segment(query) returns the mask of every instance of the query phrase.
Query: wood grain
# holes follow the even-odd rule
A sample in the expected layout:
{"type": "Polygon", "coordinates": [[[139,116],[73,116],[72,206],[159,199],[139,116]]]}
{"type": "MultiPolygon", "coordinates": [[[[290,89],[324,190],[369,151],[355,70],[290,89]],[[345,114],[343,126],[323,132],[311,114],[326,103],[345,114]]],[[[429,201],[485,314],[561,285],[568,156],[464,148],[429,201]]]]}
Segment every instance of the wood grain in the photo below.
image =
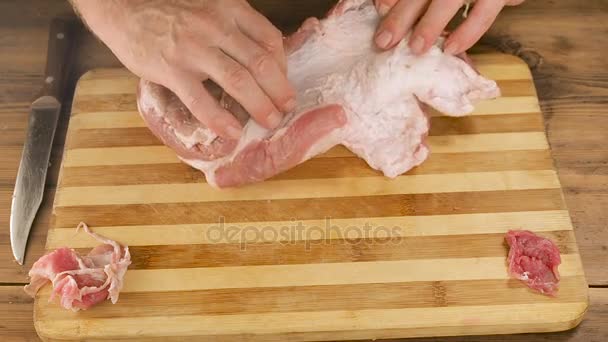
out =
{"type": "MultiPolygon", "coordinates": [[[[604,52],[608,42],[606,34],[602,34],[608,11],[604,0],[577,1],[573,0],[554,1],[534,0],[514,8],[506,8],[481,43],[524,58],[532,68],[545,119],[550,142],[559,138],[560,144],[551,148],[565,192],[565,197],[575,226],[589,284],[601,286],[608,284],[608,270],[604,262],[608,257],[606,222],[608,218],[604,209],[608,206],[608,188],[598,181],[607,171],[608,152],[603,144],[608,131],[598,130],[602,125],[597,123],[606,112],[605,99],[608,94],[605,71],[608,67],[604,52]],[[584,117],[576,128],[559,124],[562,119],[569,117],[584,117]],[[565,180],[565,174],[574,176],[565,180]]],[[[70,12],[68,3],[63,0],[0,1],[0,75],[0,145],[13,149],[19,155],[26,125],[29,102],[41,86],[46,53],[47,25],[50,18],[58,14],[70,12]]],[[[608,339],[606,324],[608,308],[605,288],[592,288],[590,292],[590,309],[581,325],[576,329],[563,333],[420,339],[414,341],[579,341],[604,341],[608,339]]],[[[307,16],[318,15],[331,6],[332,0],[296,1],[261,0],[251,1],[283,29],[292,29],[307,16]],[[287,7],[291,15],[284,15],[287,7]]],[[[22,310],[13,305],[1,310],[4,324],[0,326],[3,341],[22,340],[36,340],[31,319],[31,304],[25,304],[22,310]]],[[[120,66],[119,62],[91,34],[82,34],[76,68],[81,72],[94,67],[120,66]]],[[[20,267],[12,260],[7,234],[0,238],[0,280],[4,283],[24,282],[28,266],[20,267]]],[[[29,265],[42,253],[53,201],[44,201],[40,218],[34,226],[26,260],[29,265]]],[[[5,161],[4,149],[0,154],[0,169],[5,171],[0,178],[1,189],[6,197],[0,197],[0,225],[6,226],[13,182],[18,162],[5,161]]],[[[60,154],[53,154],[53,165],[59,165],[60,154]]],[[[50,184],[55,184],[57,172],[49,178],[50,184]]],[[[17,295],[22,290],[19,286],[10,288],[17,295]]],[[[98,213],[95,220],[104,220],[102,213],[98,213]]],[[[52,196],[54,189],[50,188],[48,196],[52,196]]]]}
{"type": "MultiPolygon", "coordinates": [[[[441,305],[464,299],[469,302],[480,299],[474,293],[468,296],[446,297],[454,293],[470,293],[470,283],[452,282],[443,282],[428,284],[390,284],[398,289],[407,296],[383,296],[385,285],[372,284],[355,287],[343,287],[337,298],[355,298],[358,290],[372,296],[369,301],[347,301],[352,304],[369,308],[375,298],[387,308],[397,305],[404,305],[408,303],[420,306],[441,305]],[[435,294],[436,302],[427,302],[425,298],[431,298],[427,294],[435,294]]],[[[187,299],[181,294],[167,292],[156,299],[179,305],[168,306],[168,313],[192,315],[203,314],[221,314],[233,309],[225,303],[244,304],[256,303],[249,308],[263,310],[269,306],[275,306],[278,302],[272,299],[278,293],[261,289],[254,289],[246,292],[242,289],[207,292],[194,292],[187,299]],[[205,306],[188,306],[183,309],[179,308],[194,302],[207,302],[205,306]]],[[[608,337],[608,333],[604,328],[608,315],[605,309],[608,304],[608,296],[604,290],[592,288],[589,292],[590,307],[583,321],[576,329],[561,333],[543,334],[477,336],[419,339],[430,342],[451,340],[458,341],[522,341],[587,341],[598,342],[603,341],[608,337]]],[[[4,323],[0,328],[0,333],[5,341],[38,341],[32,320],[33,300],[25,295],[21,286],[0,286],[0,314],[4,323]]],[[[331,287],[312,287],[302,291],[294,291],[294,288],[284,288],[285,301],[305,303],[304,310],[324,305],[332,308],[337,304],[331,287]],[[298,300],[310,296],[326,300],[298,300]]],[[[124,306],[105,303],[107,310],[102,311],[92,310],[80,313],[84,318],[111,317],[124,313],[124,306]]],[[[145,300],[149,294],[127,293],[121,296],[121,301],[150,304],[145,300]]],[[[519,283],[514,281],[511,285],[515,286],[519,298],[523,299],[534,294],[528,291],[519,283]]],[[[56,308],[48,313],[65,317],[75,314],[56,308]]],[[[143,305],[140,311],[130,312],[138,316],[144,316],[150,313],[148,305],[143,305]]],[[[489,289],[495,289],[495,281],[480,281],[489,289]]],[[[567,278],[566,282],[576,282],[576,278],[567,278]]],[[[196,338],[183,338],[187,341],[196,341],[196,338]]]]}
{"type": "Polygon", "coordinates": [[[93,315],[64,313],[48,300],[48,288],[37,296],[35,322],[40,335],[52,338],[198,337],[208,339],[222,338],[289,339],[333,339],[546,331],[568,329],[578,324],[587,308],[587,288],[575,236],[563,201],[560,183],[549,156],[549,148],[530,75],[522,71],[526,65],[510,56],[491,55],[475,57],[482,72],[497,77],[505,87],[503,98],[482,102],[470,118],[456,119],[433,114],[428,142],[434,154],[429,163],[391,180],[370,169],[344,147],[335,148],[300,167],[265,182],[241,188],[218,190],[207,185],[202,176],[180,164],[174,154],[149,133],[133,109],[135,78],[124,71],[103,69],[87,73],[78,83],[72,112],[76,124],[68,129],[64,158],[54,205],[54,221],[47,240],[47,249],[66,245],[84,253],[97,243],[73,231],[73,225],[82,220],[131,248],[132,263],[126,275],[123,296],[140,299],[121,302],[118,311],[100,306],[93,315]],[[523,284],[510,280],[505,265],[507,250],[504,240],[505,231],[524,228],[532,230],[555,241],[561,251],[563,288],[554,300],[531,294],[523,284]],[[190,300],[175,312],[165,309],[175,297],[190,300]],[[200,306],[223,297],[223,309],[216,305],[205,311],[200,306]],[[261,306],[249,297],[271,301],[261,306]],[[170,326],[157,326],[160,321],[170,322],[170,326]]]}

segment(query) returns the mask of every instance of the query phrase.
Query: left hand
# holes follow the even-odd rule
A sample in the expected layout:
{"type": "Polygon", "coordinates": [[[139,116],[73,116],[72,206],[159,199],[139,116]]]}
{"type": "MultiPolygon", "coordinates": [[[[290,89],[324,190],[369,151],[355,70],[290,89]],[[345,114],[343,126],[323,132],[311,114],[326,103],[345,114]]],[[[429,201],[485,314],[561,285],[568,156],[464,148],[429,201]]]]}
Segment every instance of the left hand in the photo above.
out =
{"type": "MultiPolygon", "coordinates": [[[[413,31],[408,43],[414,54],[422,54],[430,49],[444,30],[449,22],[459,10],[468,1],[462,0],[375,0],[375,4],[380,15],[384,17],[378,28],[375,38],[376,45],[382,49],[389,49],[393,47],[405,37],[408,32],[413,31]]],[[[471,4],[472,8],[466,19],[447,39],[444,44],[444,53],[457,54],[464,52],[480,39],[483,34],[488,30],[504,6],[517,6],[525,0],[478,0],[471,4]]]]}

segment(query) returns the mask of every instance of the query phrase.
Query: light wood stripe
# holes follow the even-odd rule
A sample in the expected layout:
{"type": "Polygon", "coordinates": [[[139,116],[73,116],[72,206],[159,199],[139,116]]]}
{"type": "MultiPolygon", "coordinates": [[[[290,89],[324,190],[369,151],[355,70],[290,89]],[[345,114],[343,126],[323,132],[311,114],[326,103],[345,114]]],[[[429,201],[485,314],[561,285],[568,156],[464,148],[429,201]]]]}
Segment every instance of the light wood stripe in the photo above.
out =
{"type": "MultiPolygon", "coordinates": [[[[339,337],[350,331],[379,329],[376,333],[384,336],[392,330],[399,329],[428,327],[434,329],[448,326],[452,328],[458,326],[474,327],[479,326],[489,326],[489,330],[475,330],[479,332],[496,332],[495,325],[499,321],[504,326],[543,324],[547,325],[578,320],[587,308],[586,303],[543,303],[489,306],[390,309],[350,311],[328,311],[318,312],[217,315],[213,316],[193,315],[105,318],[90,320],[76,318],[61,320],[39,321],[37,327],[43,331],[52,330],[56,339],[80,339],[84,331],[89,338],[101,337],[105,338],[129,336],[137,337],[162,336],[211,336],[215,339],[228,334],[243,334],[242,338],[251,338],[260,334],[283,334],[287,331],[292,332],[323,332],[324,337],[329,332],[340,332],[339,337]]],[[[286,334],[283,338],[287,339],[292,334],[286,334]]]]}
{"type": "MultiPolygon", "coordinates": [[[[475,110],[469,115],[487,115],[529,113],[542,113],[538,103],[538,99],[534,96],[522,96],[520,97],[500,97],[495,99],[480,101],[475,106],[475,110]]],[[[438,115],[435,110],[434,115],[438,115]]]]}
{"type": "Polygon", "coordinates": [[[228,222],[287,221],[296,218],[300,220],[322,219],[329,216],[334,219],[423,215],[434,215],[529,211],[566,210],[560,189],[540,189],[534,190],[493,191],[480,192],[417,194],[378,196],[365,196],[334,198],[319,198],[312,201],[308,199],[292,199],[269,201],[233,201],[228,205],[224,202],[160,203],[124,205],[114,205],[54,207],[55,227],[76,227],[82,220],[93,226],[156,225],[217,223],[223,216],[228,222]]]}
{"type": "MultiPolygon", "coordinates": [[[[337,219],[330,220],[331,225],[338,228],[323,236],[316,234],[293,234],[293,236],[283,236],[279,233],[287,227],[294,227],[294,221],[236,222],[226,222],[225,227],[236,230],[235,235],[244,237],[244,242],[255,242],[243,232],[253,226],[259,228],[277,237],[274,242],[326,239],[341,239],[351,226],[363,228],[366,224],[372,227],[371,232],[377,232],[378,236],[385,230],[378,227],[401,227],[398,232],[389,232],[387,236],[400,236],[404,237],[464,235],[505,233],[511,229],[525,229],[539,232],[573,230],[567,210],[556,210],[552,211],[541,211],[442,215],[337,219]]],[[[205,244],[224,243],[227,239],[217,240],[212,235],[219,227],[218,223],[212,224],[150,225],[102,227],[94,227],[95,232],[129,246],[205,244]]],[[[47,236],[46,249],[54,249],[69,245],[73,248],[92,248],[100,243],[85,233],[77,233],[73,227],[50,229],[47,236]]],[[[325,227],[328,221],[324,220],[303,220],[298,222],[310,231],[312,227],[325,227]]]]}
{"type": "MultiPolygon", "coordinates": [[[[146,127],[145,123],[141,118],[137,110],[135,103],[128,105],[132,109],[127,109],[108,111],[107,105],[104,107],[78,105],[81,107],[86,107],[87,110],[75,108],[70,120],[70,130],[89,129],[121,128],[138,127],[146,127]]],[[[510,97],[500,97],[496,99],[480,101],[476,104],[474,112],[467,116],[503,115],[522,114],[530,113],[542,116],[538,101],[535,96],[512,96],[510,97]]],[[[94,99],[102,98],[104,105],[116,100],[122,107],[128,104],[130,94],[126,94],[119,96],[105,96],[110,98],[104,99],[104,96],[98,96],[91,97],[90,102],[94,99]]],[[[445,116],[431,108],[430,112],[431,116],[436,117],[445,116]]],[[[80,101],[88,101],[90,100],[86,97],[80,101]]],[[[133,96],[132,101],[136,101],[133,96]]]]}
{"type": "MultiPolygon", "coordinates": [[[[562,277],[560,284],[559,297],[540,296],[527,288],[524,283],[514,279],[504,280],[484,280],[367,284],[285,287],[275,288],[220,289],[184,292],[121,293],[119,305],[103,304],[96,306],[94,310],[85,310],[77,314],[79,318],[109,318],[125,316],[134,317],[144,317],[157,315],[156,307],[162,306],[166,315],[209,315],[232,314],[236,311],[240,314],[323,311],[412,308],[516,304],[541,303],[564,303],[587,300],[577,287],[586,286],[584,276],[562,277]],[[289,305],[276,305],[282,302],[289,305]]],[[[39,319],[63,319],[74,317],[74,313],[64,309],[52,302],[39,317],[39,319]]],[[[50,287],[45,287],[41,292],[41,299],[45,300],[50,294],[50,287]]]]}
{"type": "Polygon", "coordinates": [[[483,63],[476,64],[475,67],[479,72],[481,74],[487,78],[495,80],[516,80],[527,79],[531,78],[531,73],[528,67],[525,63],[517,64],[506,65],[502,64],[488,64],[481,62],[483,63]]]}
{"type": "MultiPolygon", "coordinates": [[[[544,150],[549,148],[544,132],[521,132],[519,133],[496,133],[461,135],[435,136],[427,138],[433,153],[455,153],[501,151],[526,150],[544,150]]],[[[164,146],[140,146],[136,147],[81,148],[66,150],[63,163],[63,167],[93,166],[176,163],[178,159],[173,151],[164,146]]],[[[327,153],[317,157],[319,158],[354,156],[351,152],[342,147],[333,149],[327,153]]]]}
{"type": "Polygon", "coordinates": [[[432,193],[537,189],[559,188],[560,184],[555,171],[551,170],[535,171],[472,172],[468,173],[428,175],[405,175],[392,180],[381,176],[373,177],[328,179],[286,180],[269,181],[240,188],[217,190],[207,184],[158,184],[59,188],[55,199],[55,206],[136,204],[141,203],[169,203],[208,202],[246,200],[269,200],[305,198],[337,197],[432,193]]]}
{"type": "MultiPolygon", "coordinates": [[[[63,176],[60,181],[60,187],[143,184],[188,183],[206,183],[205,177],[203,173],[183,163],[168,164],[114,165],[110,166],[68,167],[63,169],[63,176]]],[[[410,175],[446,173],[477,172],[517,170],[547,170],[553,168],[553,160],[549,150],[535,150],[533,151],[515,151],[452,153],[448,154],[434,153],[421,165],[407,172],[410,175]]],[[[274,180],[301,179],[308,179],[312,173],[317,178],[361,177],[377,176],[382,173],[369,167],[365,161],[354,156],[351,157],[314,158],[272,178],[274,180]]]]}
{"type": "MultiPolygon", "coordinates": [[[[507,250],[503,233],[495,234],[430,236],[354,239],[349,237],[365,236],[363,229],[348,231],[346,239],[315,240],[271,243],[274,237],[269,234],[264,235],[258,230],[246,232],[251,239],[258,235],[257,239],[268,242],[239,243],[239,234],[227,232],[224,236],[235,243],[188,245],[133,246],[130,249],[132,256],[130,270],[147,269],[167,269],[271,265],[344,263],[429,259],[449,259],[491,257],[507,257],[507,250]]],[[[538,233],[556,243],[562,255],[577,253],[573,231],[551,231],[538,233]]],[[[318,235],[323,234],[322,230],[313,230],[312,234],[318,235]]],[[[90,252],[89,248],[78,251],[84,254],[90,252]]],[[[392,231],[401,227],[390,227],[392,231]]]]}
{"type": "MultiPolygon", "coordinates": [[[[144,292],[189,291],[211,289],[269,287],[325,285],[432,281],[493,279],[509,279],[504,257],[490,257],[486,258],[430,259],[344,263],[309,264],[299,265],[272,265],[170,269],[148,270],[130,270],[125,276],[123,292],[144,292]]],[[[563,277],[583,275],[578,253],[562,256],[562,263],[558,269],[563,277]]]]}
{"type": "Polygon", "coordinates": [[[107,129],[126,128],[147,127],[145,123],[137,111],[128,111],[124,112],[103,112],[81,113],[77,115],[73,115],[70,119],[69,125],[71,134],[76,134],[74,131],[86,129],[107,129]]]}
{"type": "Polygon", "coordinates": [[[524,96],[520,97],[501,97],[490,100],[481,101],[475,105],[475,109],[471,115],[485,115],[506,114],[529,113],[542,113],[538,101],[538,99],[534,96],[524,96]]]}
{"type": "Polygon", "coordinates": [[[134,94],[136,91],[138,86],[139,80],[136,76],[127,72],[123,77],[99,78],[82,79],[78,84],[78,96],[93,95],[99,95],[103,96],[109,94],[134,94]]]}
{"type": "Polygon", "coordinates": [[[434,136],[427,138],[432,152],[437,153],[481,152],[488,151],[501,151],[522,150],[549,149],[548,143],[544,132],[526,132],[522,133],[498,133],[458,135],[434,136]]]}
{"type": "Polygon", "coordinates": [[[180,161],[173,151],[164,146],[155,146],[147,147],[129,147],[107,148],[96,148],[82,149],[66,150],[64,154],[63,167],[93,166],[116,165],[153,164],[175,163],[180,161]]]}
{"type": "Polygon", "coordinates": [[[72,104],[72,116],[78,115],[80,113],[103,112],[137,112],[137,104],[135,91],[123,94],[95,95],[84,95],[76,94],[72,104]]]}

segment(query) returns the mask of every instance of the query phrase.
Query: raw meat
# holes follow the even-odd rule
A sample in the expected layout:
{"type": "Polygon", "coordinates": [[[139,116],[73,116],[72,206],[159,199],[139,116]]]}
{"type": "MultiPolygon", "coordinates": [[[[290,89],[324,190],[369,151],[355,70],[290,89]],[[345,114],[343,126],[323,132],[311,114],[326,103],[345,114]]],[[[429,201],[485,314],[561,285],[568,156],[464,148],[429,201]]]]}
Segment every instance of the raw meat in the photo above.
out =
{"type": "Polygon", "coordinates": [[[527,286],[544,294],[551,295],[555,295],[558,290],[560,275],[559,277],[558,267],[561,262],[559,250],[555,243],[548,239],[539,236],[529,231],[523,230],[515,231],[511,230],[506,234],[505,238],[510,248],[508,256],[508,268],[509,272],[512,276],[525,282],[527,286]]]}
{"type": "Polygon", "coordinates": [[[124,276],[131,261],[128,247],[121,247],[117,242],[105,238],[90,231],[86,224],[80,223],[77,229],[83,228],[90,235],[104,244],[93,249],[85,256],[81,256],[73,250],[65,247],[61,248],[41,257],[33,266],[29,272],[30,282],[24,289],[33,298],[40,288],[50,281],[53,286],[50,301],[56,296],[60,296],[61,305],[66,309],[77,311],[81,309],[86,309],[109,298],[115,304],[118,299],[123,283],[124,276]]]}
{"type": "Polygon", "coordinates": [[[288,77],[297,89],[298,108],[285,118],[282,127],[274,131],[268,131],[249,118],[239,105],[225,94],[221,98],[222,104],[246,124],[240,141],[225,141],[197,122],[175,95],[161,86],[142,80],[139,89],[138,105],[140,112],[152,131],[185,162],[203,171],[209,183],[219,187],[235,186],[263,180],[294,166],[340,143],[362,158],[373,168],[382,171],[387,177],[395,177],[422,163],[430,153],[425,140],[430,125],[424,110],[423,102],[448,115],[461,116],[471,112],[475,101],[499,96],[499,90],[495,82],[482,77],[473,68],[460,58],[444,54],[441,49],[441,40],[424,56],[413,56],[405,40],[390,51],[378,51],[373,43],[373,35],[380,19],[371,0],[343,0],[336,5],[324,20],[308,19],[296,33],[286,39],[286,50],[288,54],[288,77]]]}

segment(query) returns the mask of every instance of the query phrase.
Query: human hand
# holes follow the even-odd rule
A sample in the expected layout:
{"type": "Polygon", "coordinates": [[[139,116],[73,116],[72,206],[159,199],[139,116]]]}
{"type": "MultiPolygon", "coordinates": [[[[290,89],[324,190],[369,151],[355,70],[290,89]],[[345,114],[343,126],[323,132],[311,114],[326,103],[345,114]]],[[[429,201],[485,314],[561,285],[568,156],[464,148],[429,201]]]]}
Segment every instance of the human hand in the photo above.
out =
{"type": "Polygon", "coordinates": [[[237,100],[258,123],[271,129],[279,125],[283,116],[280,112],[290,112],[295,106],[295,93],[286,76],[286,59],[284,51],[282,34],[263,16],[257,12],[244,0],[181,0],[171,1],[149,0],[71,0],[74,6],[94,33],[107,45],[127,68],[140,77],[168,88],[175,93],[198,120],[217,134],[227,139],[236,139],[240,136],[242,127],[238,120],[217,102],[207,91],[202,82],[211,79],[237,100]]]}
{"type": "MultiPolygon", "coordinates": [[[[408,32],[412,31],[409,46],[415,54],[422,54],[430,49],[442,33],[449,22],[465,3],[473,3],[473,1],[459,0],[375,0],[375,4],[380,15],[384,17],[378,28],[375,38],[376,44],[383,49],[390,49],[405,37],[408,32]]],[[[524,0],[476,0],[465,21],[453,32],[449,36],[444,44],[444,52],[450,54],[458,54],[464,52],[480,39],[483,34],[488,30],[504,6],[513,6],[521,4],[524,0]]]]}
{"type": "MultiPolygon", "coordinates": [[[[263,180],[278,174],[299,164],[311,156],[308,152],[329,135],[346,124],[346,114],[340,105],[331,105],[318,107],[300,114],[286,127],[275,131],[262,139],[252,139],[236,153],[235,149],[241,140],[214,138],[209,142],[205,142],[209,137],[207,127],[192,118],[190,112],[175,94],[163,86],[141,79],[138,89],[138,107],[142,116],[150,129],[163,143],[173,149],[182,160],[198,168],[202,164],[212,165],[215,160],[227,158],[226,162],[217,162],[217,169],[203,169],[210,184],[219,187],[234,187],[263,180]],[[192,138],[196,138],[187,142],[183,140],[192,138]]],[[[242,107],[226,94],[222,94],[220,103],[242,123],[249,121],[249,115],[242,107]]],[[[213,94],[219,89],[210,88],[213,94]]]]}

